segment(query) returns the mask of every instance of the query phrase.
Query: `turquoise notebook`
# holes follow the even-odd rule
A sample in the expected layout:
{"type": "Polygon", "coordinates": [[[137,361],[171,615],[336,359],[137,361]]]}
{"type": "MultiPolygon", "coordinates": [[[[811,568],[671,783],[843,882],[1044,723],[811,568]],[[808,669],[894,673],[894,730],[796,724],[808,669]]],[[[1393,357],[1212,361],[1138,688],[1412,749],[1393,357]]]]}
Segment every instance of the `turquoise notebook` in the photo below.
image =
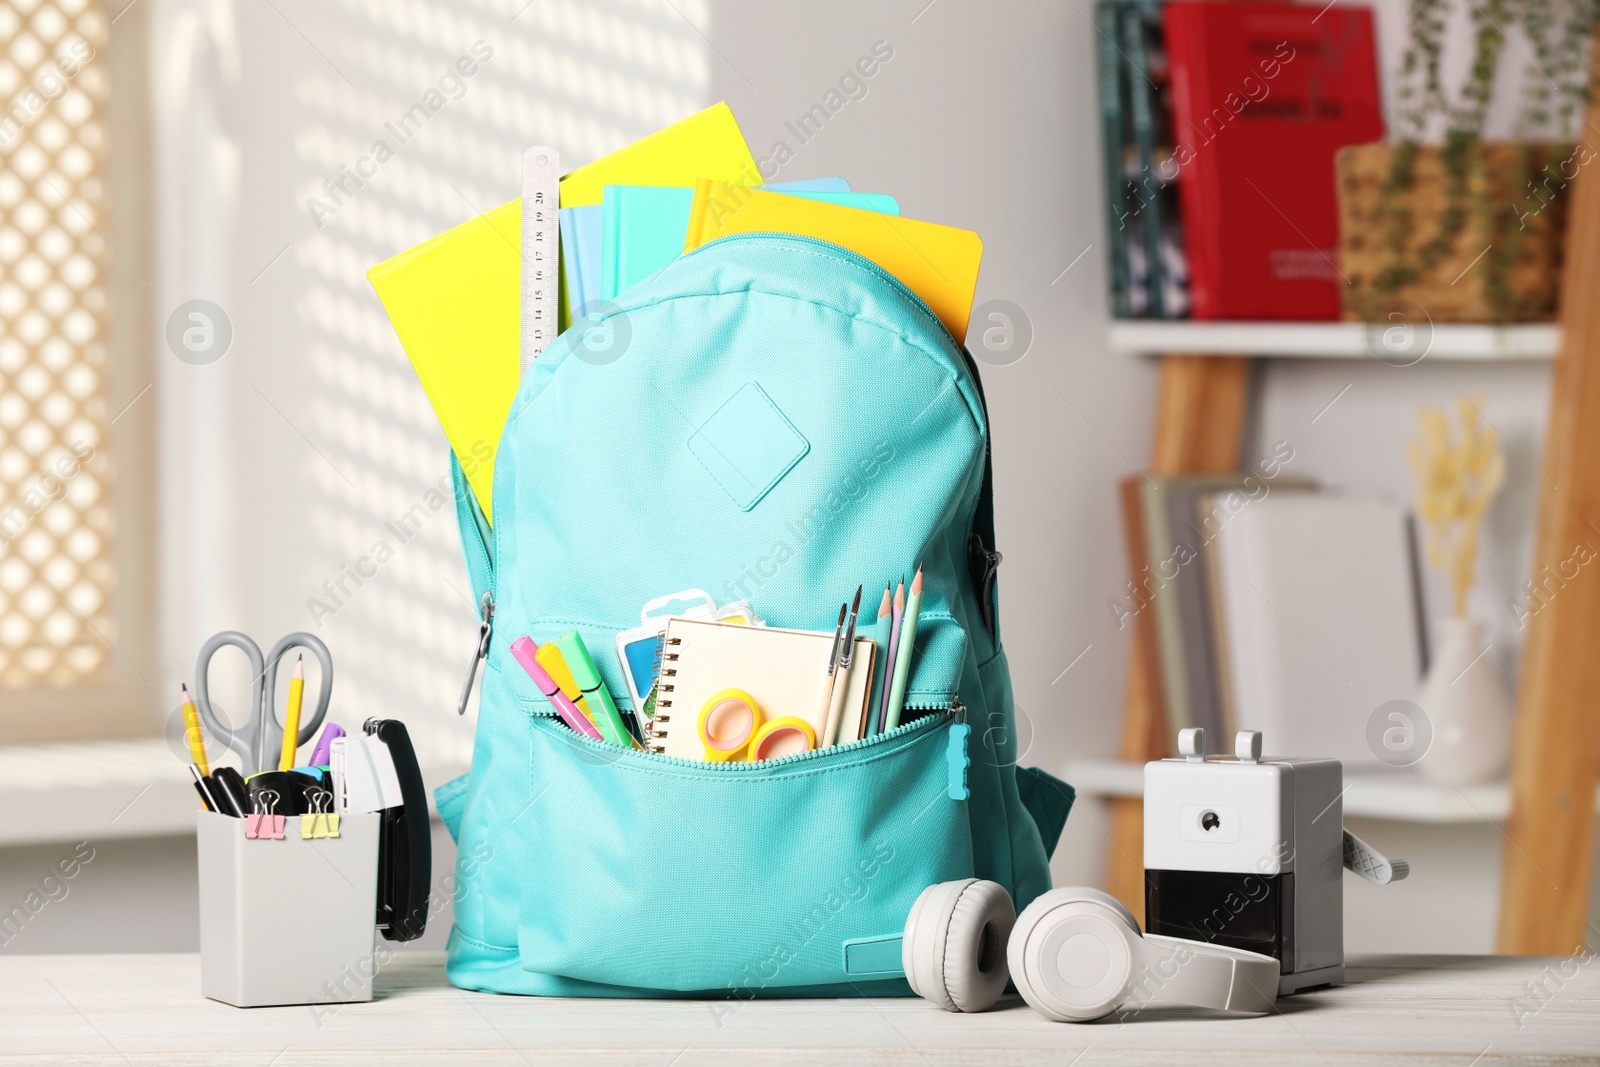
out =
{"type": "MultiPolygon", "coordinates": [[[[683,253],[694,190],[685,188],[633,185],[608,185],[604,187],[601,230],[602,260],[601,298],[609,300],[666,266],[683,253]]],[[[820,191],[795,187],[811,183],[767,185],[764,190],[899,216],[899,207],[893,197],[879,193],[820,191]]]]}
{"type": "Polygon", "coordinates": [[[846,179],[837,176],[768,184],[762,187],[768,191],[791,192],[851,192],[852,188],[846,179]]]}
{"type": "Polygon", "coordinates": [[[602,237],[602,204],[559,209],[560,248],[568,308],[573,319],[580,318],[582,309],[601,297],[602,237]]]}
{"type": "MultiPolygon", "coordinates": [[[[559,215],[561,249],[567,305],[574,315],[594,301],[601,299],[602,245],[602,206],[598,204],[561,209],[559,215]]],[[[804,192],[852,192],[851,187],[845,178],[836,176],[774,184],[764,187],[769,190],[795,193],[804,192]]],[[[679,251],[683,242],[679,239],[679,251]]]]}

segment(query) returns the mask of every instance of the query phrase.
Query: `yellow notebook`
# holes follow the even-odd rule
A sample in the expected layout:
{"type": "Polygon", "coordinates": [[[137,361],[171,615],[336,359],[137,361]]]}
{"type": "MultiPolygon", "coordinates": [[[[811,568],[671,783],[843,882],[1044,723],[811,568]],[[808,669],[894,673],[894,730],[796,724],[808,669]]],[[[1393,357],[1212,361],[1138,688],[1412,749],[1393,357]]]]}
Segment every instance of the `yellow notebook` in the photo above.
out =
{"type": "Polygon", "coordinates": [[[982,240],[972,231],[769,192],[738,188],[722,182],[703,180],[697,183],[685,248],[686,252],[721,237],[737,233],[773,231],[809,236],[847,248],[890,272],[926,303],[959,343],[965,339],[982,253],[982,240]]]}
{"type": "Polygon", "coordinates": [[[624,184],[691,187],[700,179],[712,179],[744,186],[758,186],[763,184],[753,156],[727,103],[720,102],[566,175],[561,182],[560,204],[562,208],[601,204],[605,184],[624,184]]]}
{"type": "Polygon", "coordinates": [[[486,518],[492,522],[490,493],[495,452],[518,385],[520,321],[520,200],[470,220],[372,268],[367,275],[386,310],[486,518]]]}
{"type": "MultiPolygon", "coordinates": [[[[826,670],[834,633],[784,629],[673,617],[667,621],[663,647],[663,675],[658,686],[651,749],[684,759],[703,760],[706,754],[698,733],[699,710],[712,695],[728,687],[746,690],[760,706],[765,720],[793,716],[807,721],[821,738],[826,714],[820,703],[828,685],[826,670]]],[[[854,741],[871,688],[875,641],[858,636],[841,718],[839,742],[854,741]]]]}
{"type": "MultiPolygon", "coordinates": [[[[490,520],[494,454],[519,382],[521,203],[515,199],[371,268],[367,275],[383,303],[486,518],[490,520]]],[[[566,175],[561,184],[562,207],[601,203],[604,184],[690,185],[703,176],[760,185],[756,164],[728,106],[721,102],[566,175]]]]}

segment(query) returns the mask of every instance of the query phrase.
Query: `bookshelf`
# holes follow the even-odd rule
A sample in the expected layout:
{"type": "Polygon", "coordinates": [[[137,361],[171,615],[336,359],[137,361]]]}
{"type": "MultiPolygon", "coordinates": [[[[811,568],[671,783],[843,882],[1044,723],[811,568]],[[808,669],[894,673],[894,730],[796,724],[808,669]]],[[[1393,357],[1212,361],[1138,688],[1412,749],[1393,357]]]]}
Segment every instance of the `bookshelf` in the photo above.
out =
{"type": "MultiPolygon", "coordinates": [[[[1505,953],[1561,955],[1586,942],[1595,848],[1596,805],[1581,801],[1596,794],[1600,761],[1600,582],[1573,583],[1530,620],[1524,645],[1510,775],[1505,791],[1498,950],[1505,953]]],[[[1570,183],[1558,324],[1511,327],[1435,325],[1428,358],[1550,361],[1552,381],[1533,569],[1564,556],[1600,531],[1600,300],[1600,174],[1587,167],[1570,183]]],[[[1236,470],[1254,356],[1372,358],[1362,324],[1119,322],[1111,328],[1111,344],[1122,352],[1159,355],[1161,365],[1149,473],[1159,475],[1225,473],[1236,470]]],[[[1119,759],[1133,765],[1170,754],[1154,645],[1136,626],[1130,648],[1119,759]]],[[[1142,917],[1144,889],[1142,797],[1113,789],[1105,887],[1142,917]]],[[[1591,94],[1583,127],[1586,134],[1600,133],[1600,94],[1591,94]]],[[[1591,40],[1591,68],[1600,68],[1600,35],[1591,40]]],[[[1141,560],[1129,560],[1136,580],[1141,560]]]]}
{"type": "MultiPolygon", "coordinates": [[[[1523,655],[1510,776],[1507,783],[1458,791],[1421,782],[1352,775],[1347,813],[1425,823],[1490,822],[1504,838],[1498,948],[1503,953],[1560,955],[1585,942],[1595,844],[1596,804],[1574,803],[1575,798],[1596,796],[1600,773],[1600,656],[1600,583],[1574,583],[1530,621],[1523,655]]],[[[1533,570],[1593,537],[1600,524],[1600,308],[1591,296],[1600,286],[1600,177],[1574,183],[1560,326],[1555,333],[1549,422],[1542,466],[1547,476],[1539,505],[1533,570]]],[[[1185,328],[1169,335],[1186,348],[1162,354],[1149,474],[1158,475],[1225,473],[1236,469],[1256,352],[1193,351],[1212,324],[1161,323],[1185,328]]],[[[1134,627],[1130,648],[1118,760],[1075,764],[1068,782],[1110,802],[1105,888],[1142,918],[1144,901],[1142,763],[1174,754],[1160,690],[1158,655],[1149,628],[1134,627]]],[[[1129,569],[1136,578],[1144,561],[1132,558],[1129,569]]],[[[1600,104],[1588,116],[1600,130],[1600,104]]]]}
{"type": "MultiPolygon", "coordinates": [[[[1112,323],[1108,337],[1113,350],[1128,355],[1159,355],[1178,351],[1194,355],[1243,355],[1255,357],[1280,357],[1382,359],[1394,365],[1408,364],[1414,356],[1396,357],[1383,352],[1383,327],[1357,323],[1225,322],[1126,320],[1112,323]]],[[[1424,360],[1507,361],[1550,362],[1559,350],[1561,335],[1559,324],[1504,325],[1441,324],[1425,328],[1430,334],[1424,360]]]]}

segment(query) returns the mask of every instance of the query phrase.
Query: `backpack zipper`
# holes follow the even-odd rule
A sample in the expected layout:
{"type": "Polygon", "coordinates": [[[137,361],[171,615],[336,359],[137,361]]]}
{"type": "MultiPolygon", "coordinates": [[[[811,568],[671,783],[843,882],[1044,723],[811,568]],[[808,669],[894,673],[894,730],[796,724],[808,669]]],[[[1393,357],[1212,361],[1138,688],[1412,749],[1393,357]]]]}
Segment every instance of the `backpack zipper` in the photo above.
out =
{"type": "Polygon", "coordinates": [[[458,701],[458,716],[464,715],[480,665],[485,660],[489,648],[495,605],[492,591],[484,593],[480,603],[481,621],[479,627],[478,645],[469,666],[469,670],[458,701]]]}
{"type": "MultiPolygon", "coordinates": [[[[904,723],[892,731],[804,752],[757,762],[714,762],[690,759],[649,751],[630,750],[584,736],[562,727],[574,742],[617,759],[644,759],[651,766],[667,766],[705,771],[712,774],[749,772],[755,769],[782,767],[869,747],[888,740],[931,728],[939,723],[965,718],[966,708],[957,694],[948,705],[905,707],[904,712],[926,712],[904,723]]],[[[556,719],[555,711],[551,709],[530,712],[536,717],[556,719]]]]}
{"type": "Polygon", "coordinates": [[[968,551],[982,563],[978,587],[978,609],[982,620],[992,636],[997,633],[993,611],[993,590],[999,567],[1003,560],[1003,554],[997,550],[989,548],[978,531],[974,529],[969,536],[968,551]]]}

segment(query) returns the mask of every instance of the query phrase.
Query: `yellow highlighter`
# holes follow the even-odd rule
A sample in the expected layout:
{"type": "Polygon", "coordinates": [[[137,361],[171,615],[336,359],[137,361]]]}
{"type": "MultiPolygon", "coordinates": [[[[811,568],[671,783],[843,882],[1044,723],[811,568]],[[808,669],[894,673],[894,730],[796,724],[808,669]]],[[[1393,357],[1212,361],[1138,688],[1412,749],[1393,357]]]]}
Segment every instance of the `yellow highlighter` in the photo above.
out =
{"type": "Polygon", "coordinates": [[[303,654],[297,660],[289,685],[288,701],[286,709],[282,749],[278,769],[286,772],[295,766],[304,686],[303,654]]]}
{"type": "Polygon", "coordinates": [[[559,648],[552,642],[546,642],[538,647],[535,658],[565,694],[593,724],[594,716],[559,648]]]}

